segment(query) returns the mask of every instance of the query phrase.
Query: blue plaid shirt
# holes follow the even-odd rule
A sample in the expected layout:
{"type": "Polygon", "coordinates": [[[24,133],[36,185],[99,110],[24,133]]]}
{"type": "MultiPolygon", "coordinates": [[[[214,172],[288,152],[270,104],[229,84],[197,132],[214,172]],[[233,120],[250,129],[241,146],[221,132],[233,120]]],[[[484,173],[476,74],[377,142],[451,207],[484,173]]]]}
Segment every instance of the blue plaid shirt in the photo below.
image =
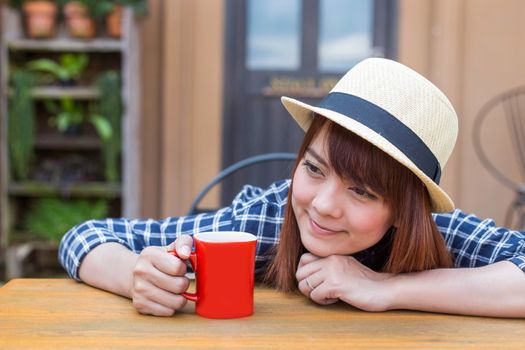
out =
{"type": "MultiPolygon", "coordinates": [[[[61,264],[74,279],[79,280],[78,270],[83,258],[94,248],[102,243],[115,242],[122,244],[132,251],[138,253],[147,246],[166,246],[183,234],[211,231],[242,231],[249,232],[257,236],[256,273],[262,272],[266,264],[272,257],[267,254],[269,249],[278,243],[281,226],[283,222],[290,180],[277,181],[266,189],[247,186],[237,195],[231,205],[215,212],[182,217],[170,217],[162,220],[121,218],[117,219],[91,220],[76,226],[64,235],[59,248],[59,256],[61,264]]],[[[504,260],[512,262],[525,272],[525,232],[515,231],[495,226],[491,219],[481,220],[475,216],[466,214],[459,210],[443,214],[434,214],[434,218],[452,256],[456,267],[477,267],[504,260]]],[[[385,249],[379,242],[377,245],[355,255],[357,259],[367,265],[378,252],[385,249]]]]}

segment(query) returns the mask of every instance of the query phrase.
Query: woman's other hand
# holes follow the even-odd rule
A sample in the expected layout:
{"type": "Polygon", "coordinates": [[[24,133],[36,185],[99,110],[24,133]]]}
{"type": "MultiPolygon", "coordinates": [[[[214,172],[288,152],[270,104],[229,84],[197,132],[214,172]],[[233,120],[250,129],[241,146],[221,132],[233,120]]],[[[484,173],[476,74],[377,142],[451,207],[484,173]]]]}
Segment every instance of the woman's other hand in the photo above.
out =
{"type": "Polygon", "coordinates": [[[378,273],[368,268],[350,256],[334,255],[322,258],[307,253],[302,255],[296,275],[299,289],[302,293],[317,303],[325,305],[341,300],[358,308],[368,311],[383,311],[387,309],[387,292],[383,282],[392,276],[386,273],[378,273]]]}

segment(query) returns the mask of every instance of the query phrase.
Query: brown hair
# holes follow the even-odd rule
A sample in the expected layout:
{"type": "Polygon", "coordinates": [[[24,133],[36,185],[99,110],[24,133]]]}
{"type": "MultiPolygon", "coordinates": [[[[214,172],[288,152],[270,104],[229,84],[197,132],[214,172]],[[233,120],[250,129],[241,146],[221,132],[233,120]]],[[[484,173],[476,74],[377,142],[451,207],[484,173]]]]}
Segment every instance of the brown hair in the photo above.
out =
{"type": "MultiPolygon", "coordinates": [[[[350,180],[357,185],[365,187],[380,195],[392,212],[392,216],[395,226],[391,231],[390,249],[385,261],[379,269],[391,273],[405,273],[452,266],[452,259],[432,217],[430,197],[422,181],[407,168],[372,144],[337,124],[322,116],[316,115],[305,136],[297,157],[294,172],[301,162],[308,147],[323,127],[327,127],[326,142],[330,165],[340,177],[350,180]]],[[[295,275],[300,257],[306,250],[301,242],[299,230],[291,204],[292,182],[288,195],[288,203],[285,213],[284,223],[281,230],[280,241],[273,251],[274,257],[270,263],[264,276],[264,282],[280,290],[289,292],[298,289],[295,275]]]]}

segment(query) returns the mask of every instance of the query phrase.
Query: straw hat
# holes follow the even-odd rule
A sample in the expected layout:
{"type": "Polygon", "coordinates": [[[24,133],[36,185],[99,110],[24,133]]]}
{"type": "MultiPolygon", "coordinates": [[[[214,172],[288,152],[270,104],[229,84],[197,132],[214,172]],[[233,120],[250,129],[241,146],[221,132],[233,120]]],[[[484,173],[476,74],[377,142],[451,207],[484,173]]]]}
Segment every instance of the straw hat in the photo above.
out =
{"type": "Polygon", "coordinates": [[[420,74],[401,64],[391,60],[379,58],[369,58],[360,62],[345,74],[318,106],[312,106],[288,97],[282,97],[282,102],[288,111],[302,128],[306,131],[312,122],[314,112],[323,116],[342,126],[370,142],[391,156],[409,169],[424,182],[429,192],[432,202],[432,210],[436,212],[446,212],[454,209],[454,203],[439,185],[441,173],[453,149],[457,137],[458,125],[457,117],[452,105],[443,93],[434,85],[420,74]]]}

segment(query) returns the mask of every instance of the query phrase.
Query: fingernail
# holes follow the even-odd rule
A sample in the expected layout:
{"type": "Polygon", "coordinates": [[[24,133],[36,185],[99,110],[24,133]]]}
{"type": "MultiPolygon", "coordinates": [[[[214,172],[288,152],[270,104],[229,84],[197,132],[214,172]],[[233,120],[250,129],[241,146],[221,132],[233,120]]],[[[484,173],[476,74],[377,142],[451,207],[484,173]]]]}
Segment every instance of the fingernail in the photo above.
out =
{"type": "Polygon", "coordinates": [[[184,255],[189,256],[191,253],[191,251],[189,247],[187,246],[183,246],[181,249],[181,253],[184,255]]]}

